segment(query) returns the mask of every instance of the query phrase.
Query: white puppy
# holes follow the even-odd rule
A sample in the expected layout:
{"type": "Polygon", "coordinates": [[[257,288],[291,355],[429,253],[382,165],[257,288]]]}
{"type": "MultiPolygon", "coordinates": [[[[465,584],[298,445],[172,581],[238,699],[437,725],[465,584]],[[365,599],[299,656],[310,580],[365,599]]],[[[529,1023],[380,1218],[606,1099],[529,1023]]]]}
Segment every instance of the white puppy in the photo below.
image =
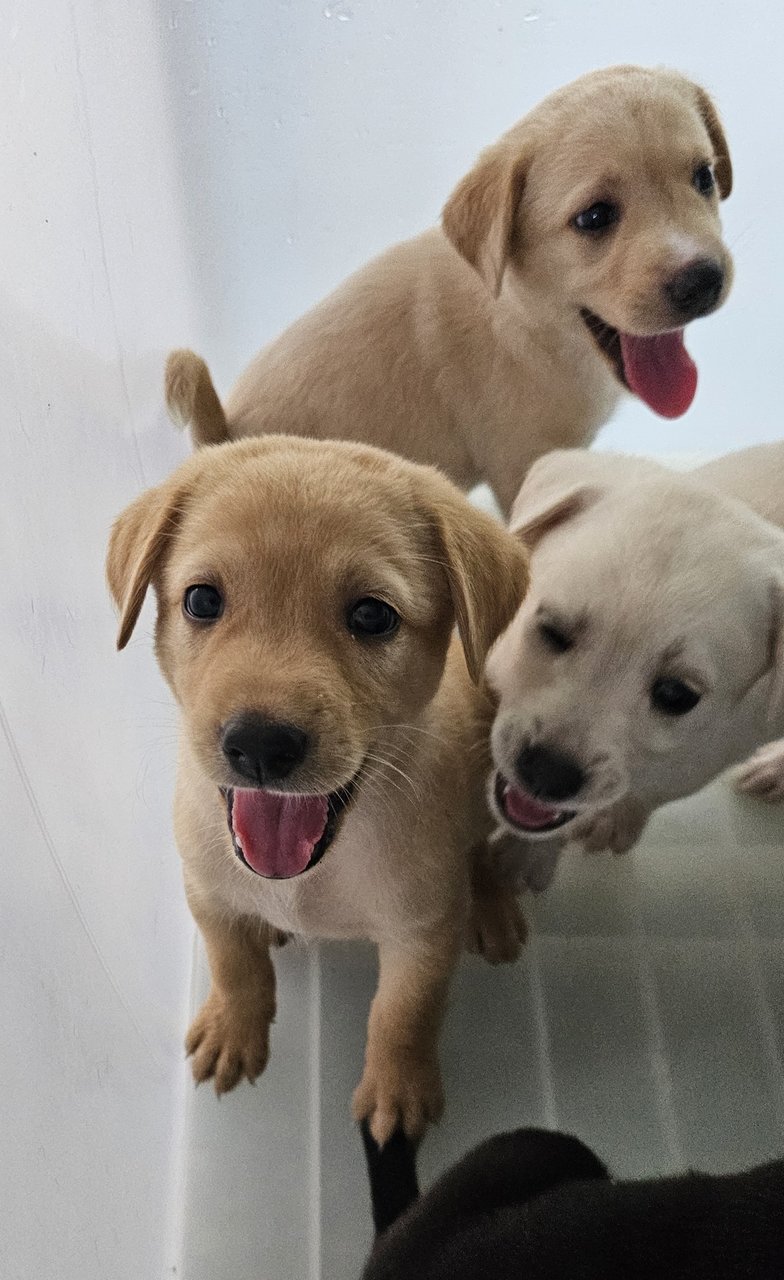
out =
{"type": "Polygon", "coordinates": [[[501,869],[535,890],[547,886],[566,840],[581,840],[587,849],[623,852],[635,843],[653,809],[694,792],[726,768],[758,750],[739,775],[742,789],[772,798],[784,795],[784,742],[773,742],[784,730],[784,443],[740,451],[688,474],[675,473],[652,461],[575,450],[551,452],[534,464],[515,502],[510,525],[532,549],[532,584],[526,601],[489,656],[488,677],[500,700],[492,734],[491,801],[505,834],[497,845],[501,869]]]}

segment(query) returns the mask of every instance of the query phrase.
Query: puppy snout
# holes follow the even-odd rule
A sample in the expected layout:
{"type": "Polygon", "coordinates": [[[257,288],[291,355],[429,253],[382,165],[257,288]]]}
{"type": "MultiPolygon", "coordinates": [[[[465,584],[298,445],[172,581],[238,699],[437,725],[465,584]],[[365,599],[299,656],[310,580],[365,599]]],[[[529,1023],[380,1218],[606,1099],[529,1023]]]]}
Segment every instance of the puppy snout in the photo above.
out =
{"type": "Polygon", "coordinates": [[[718,303],[724,286],[725,274],[723,267],[713,259],[700,259],[692,262],[680,270],[668,280],[665,286],[665,292],[669,302],[680,319],[689,320],[708,314],[718,303]]]}
{"type": "Polygon", "coordinates": [[[256,786],[281,781],[288,777],[305,758],[309,745],[308,735],[297,726],[268,719],[255,713],[244,713],[236,716],[223,727],[220,744],[224,757],[235,773],[256,786]]]}
{"type": "Polygon", "coordinates": [[[544,745],[530,745],[523,748],[517,757],[516,770],[520,782],[533,797],[550,802],[560,802],[573,798],[585,783],[585,774],[581,767],[572,757],[544,745]]]}

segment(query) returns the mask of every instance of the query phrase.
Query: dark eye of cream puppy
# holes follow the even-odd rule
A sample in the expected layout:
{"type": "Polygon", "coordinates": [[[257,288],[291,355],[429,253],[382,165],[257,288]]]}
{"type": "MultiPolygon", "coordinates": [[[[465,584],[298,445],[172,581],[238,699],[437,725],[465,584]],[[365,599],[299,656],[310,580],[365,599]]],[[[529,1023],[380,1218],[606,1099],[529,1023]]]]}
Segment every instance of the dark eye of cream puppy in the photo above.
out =
{"type": "Polygon", "coordinates": [[[663,678],[654,682],[651,691],[651,700],[655,708],[662,713],[671,716],[682,716],[693,710],[700,700],[701,694],[684,682],[674,678],[663,678]]]}
{"type": "Polygon", "coordinates": [[[555,653],[562,653],[572,649],[574,640],[564,629],[554,622],[542,619],[537,625],[539,635],[549,649],[555,653]]]}

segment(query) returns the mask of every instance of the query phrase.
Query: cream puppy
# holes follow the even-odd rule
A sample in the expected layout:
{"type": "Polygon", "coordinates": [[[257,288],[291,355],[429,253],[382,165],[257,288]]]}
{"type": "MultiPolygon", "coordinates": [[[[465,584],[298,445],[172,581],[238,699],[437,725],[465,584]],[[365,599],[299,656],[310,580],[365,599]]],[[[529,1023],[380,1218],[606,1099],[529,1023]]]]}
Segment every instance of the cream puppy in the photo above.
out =
{"type": "MultiPolygon", "coordinates": [[[[651,461],[597,453],[558,450],[535,463],[515,503],[510,527],[532,550],[532,587],[516,618],[491,651],[486,674],[500,701],[492,732],[493,774],[490,799],[503,830],[517,838],[499,841],[498,857],[532,888],[547,884],[566,840],[582,840],[589,849],[627,850],[637,839],[653,809],[687,795],[784,732],[784,492],[784,444],[740,451],[689,474],[677,474],[651,461]]],[[[753,758],[740,777],[745,790],[778,793],[782,784],[782,743],[753,758]]]]}
{"type": "MultiPolygon", "coordinates": [[[[442,469],[464,489],[487,480],[506,513],[532,461],[552,448],[588,445],[628,389],[661,415],[674,418],[689,408],[698,375],[682,341],[684,325],[720,307],[732,283],[732,261],[720,234],[719,203],[731,191],[732,173],[727,141],[707,92],[675,72],[625,66],[590,73],[550,95],[484,153],[447,201],[441,225],[394,247],[364,267],[260,352],[221,406],[203,361],[198,393],[188,419],[196,444],[275,432],[368,442],[442,469]]],[[[169,372],[175,382],[182,355],[169,372]]]]}

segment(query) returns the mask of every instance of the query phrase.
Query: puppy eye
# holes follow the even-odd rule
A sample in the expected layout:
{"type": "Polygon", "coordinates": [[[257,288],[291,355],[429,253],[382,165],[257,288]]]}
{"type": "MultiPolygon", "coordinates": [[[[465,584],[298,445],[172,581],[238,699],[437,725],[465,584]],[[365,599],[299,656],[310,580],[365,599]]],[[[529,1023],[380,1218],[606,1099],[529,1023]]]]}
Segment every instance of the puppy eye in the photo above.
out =
{"type": "Polygon", "coordinates": [[[651,691],[651,700],[656,709],[669,716],[682,716],[693,710],[700,700],[701,694],[682,681],[671,678],[664,678],[656,681],[653,685],[651,691]]]}
{"type": "Polygon", "coordinates": [[[574,220],[574,225],[577,230],[589,233],[602,231],[619,220],[619,210],[617,206],[608,202],[598,202],[578,213],[574,220]]]}
{"type": "Polygon", "coordinates": [[[196,584],[188,588],[185,592],[183,602],[183,607],[186,614],[193,619],[201,621],[214,621],[222,614],[224,602],[221,593],[213,586],[209,584],[196,584]]]}
{"type": "Polygon", "coordinates": [[[372,597],[362,597],[350,607],[347,614],[347,625],[350,632],[360,638],[370,637],[383,638],[391,636],[399,628],[400,618],[394,608],[382,600],[372,597]]]}
{"type": "Polygon", "coordinates": [[[701,164],[695,169],[692,180],[694,186],[699,193],[703,195],[708,195],[712,193],[715,187],[715,179],[713,169],[710,164],[701,164]]]}
{"type": "Polygon", "coordinates": [[[572,649],[574,641],[572,637],[554,623],[541,620],[538,624],[538,633],[549,649],[556,653],[562,653],[572,649]]]}

